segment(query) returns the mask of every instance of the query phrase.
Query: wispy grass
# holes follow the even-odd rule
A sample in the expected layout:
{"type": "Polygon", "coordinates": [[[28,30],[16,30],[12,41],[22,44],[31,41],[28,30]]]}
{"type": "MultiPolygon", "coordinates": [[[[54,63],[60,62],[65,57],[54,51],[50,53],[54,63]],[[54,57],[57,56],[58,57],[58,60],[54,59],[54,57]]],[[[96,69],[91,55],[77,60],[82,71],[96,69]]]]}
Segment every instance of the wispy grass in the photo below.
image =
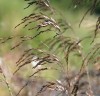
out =
{"type": "MultiPolygon", "coordinates": [[[[83,21],[84,21],[86,16],[88,12],[93,13],[98,3],[97,0],[93,0],[92,7],[84,13],[83,17],[80,20],[76,19],[75,21],[75,17],[74,15],[73,17],[71,12],[66,13],[66,15],[59,11],[52,7],[50,2],[47,0],[38,0],[34,1],[28,0],[24,0],[27,2],[27,6],[23,8],[26,10],[31,7],[34,6],[32,12],[22,18],[20,22],[15,27],[14,32],[18,31],[20,33],[10,33],[9,36],[5,36],[0,39],[0,43],[2,47],[4,43],[8,43],[12,40],[13,45],[12,43],[9,49],[13,51],[18,49],[21,53],[19,58],[16,62],[16,68],[13,73],[11,73],[12,77],[9,76],[10,79],[14,78],[14,81],[11,86],[14,90],[15,91],[13,95],[16,96],[20,95],[23,90],[26,89],[26,90],[30,89],[33,81],[37,82],[33,79],[38,80],[39,78],[43,78],[46,73],[48,78],[50,74],[53,75],[53,72],[58,73],[56,77],[54,73],[55,78],[52,77],[54,76],[49,77],[54,79],[48,80],[47,81],[44,77],[44,81],[40,81],[35,84],[40,84],[39,90],[37,85],[35,89],[38,92],[33,96],[38,96],[45,93],[45,91],[47,95],[49,90],[51,94],[55,89],[56,91],[56,95],[62,94],[61,95],[63,96],[64,94],[69,96],[74,95],[72,96],[77,96],[79,93],[80,95],[82,90],[86,96],[87,95],[94,96],[94,93],[92,89],[92,84],[90,81],[91,76],[90,75],[89,66],[90,66],[95,63],[99,63],[97,59],[98,57],[99,59],[100,47],[100,43],[96,43],[96,39],[99,32],[100,21],[98,16],[98,18],[96,24],[92,27],[94,27],[93,33],[91,35],[88,27],[86,28],[88,29],[76,27],[79,25],[80,26],[83,21]],[[24,73],[28,73],[28,70],[31,70],[30,74],[25,74],[29,76],[24,77],[22,76],[24,73]],[[71,67],[76,67],[77,71],[76,71],[71,67]],[[45,37],[46,38],[41,40],[41,36],[45,37]],[[34,43],[35,41],[36,40],[40,41],[38,43],[34,43]],[[14,85],[17,83],[18,84],[18,88],[14,85]],[[21,27],[23,30],[20,35],[21,28],[20,30],[21,27]],[[86,92],[83,87],[87,88],[86,92]],[[81,80],[85,78],[87,80],[81,80]],[[71,18],[69,14],[69,13],[71,14],[71,18]],[[30,69],[27,68],[28,65],[30,69]],[[66,16],[68,17],[66,20],[66,16]],[[33,45],[30,44],[33,43],[33,45]],[[81,33],[84,32],[86,33],[81,33]]],[[[7,76],[5,76],[4,72],[2,72],[4,75],[7,87],[10,93],[11,93],[10,88],[10,83],[6,81],[7,76]]],[[[81,5],[82,1],[78,0],[74,0],[75,2],[74,1],[75,6],[81,5]]],[[[33,92],[31,89],[29,92],[33,92]]],[[[96,70],[99,72],[100,69],[96,70]]],[[[5,70],[5,68],[2,69],[5,70]]],[[[26,95],[25,91],[24,92],[26,95]]]]}

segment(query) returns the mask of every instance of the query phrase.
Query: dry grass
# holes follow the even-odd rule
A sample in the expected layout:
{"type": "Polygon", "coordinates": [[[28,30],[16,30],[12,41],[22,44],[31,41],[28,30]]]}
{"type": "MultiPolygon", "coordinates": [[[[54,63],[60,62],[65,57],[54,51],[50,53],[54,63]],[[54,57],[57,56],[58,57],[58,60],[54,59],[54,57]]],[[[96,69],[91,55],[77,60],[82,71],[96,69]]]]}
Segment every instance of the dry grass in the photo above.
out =
{"type": "MultiPolygon", "coordinates": [[[[44,33],[48,35],[49,31],[51,34],[54,33],[54,36],[49,38],[40,44],[39,44],[37,48],[33,48],[27,49],[27,47],[16,63],[16,70],[9,76],[8,72],[3,72],[9,70],[5,66],[1,64],[0,66],[2,75],[6,84],[8,89],[11,96],[47,96],[45,95],[52,96],[82,96],[82,94],[87,96],[96,96],[93,90],[93,84],[94,86],[98,83],[99,84],[100,69],[96,68],[98,69],[94,72],[94,71],[89,71],[90,64],[93,65],[98,63],[99,66],[100,62],[100,43],[96,43],[95,40],[100,30],[100,17],[98,17],[98,19],[96,23],[96,27],[93,35],[93,39],[91,40],[92,36],[87,36],[83,38],[74,38],[71,36],[66,36],[65,32],[69,29],[72,30],[74,29],[64,20],[61,17],[57,19],[53,17],[56,17],[57,13],[54,8],[53,8],[48,0],[37,0],[33,1],[29,0],[24,0],[28,2],[28,6],[24,9],[30,8],[29,7],[34,5],[36,6],[35,11],[36,9],[35,13],[31,13],[31,14],[23,18],[20,24],[18,24],[15,28],[19,26],[25,26],[22,28],[28,28],[28,30],[34,30],[36,31],[36,35],[32,36],[26,35],[28,36],[20,36],[16,37],[17,36],[11,36],[6,38],[2,38],[0,41],[1,44],[5,43],[16,38],[20,38],[20,42],[11,48],[11,50],[18,48],[27,41],[29,40],[33,40],[39,36],[44,33]],[[61,73],[61,75],[65,75],[60,78],[60,77],[53,81],[48,81],[40,77],[42,72],[46,72],[49,70],[54,70],[61,73]],[[70,58],[75,57],[73,56],[81,58],[81,62],[80,63],[81,67],[78,71],[74,72],[73,71],[70,66],[70,58]],[[90,39],[91,41],[90,47],[88,53],[84,53],[82,43],[85,39],[90,39]],[[30,66],[32,71],[30,75],[26,78],[25,79],[22,75],[21,76],[19,71],[23,70],[27,71],[27,68],[25,68],[26,65],[30,66]],[[97,82],[92,84],[92,83],[91,79],[98,81],[97,82]],[[95,76],[90,75],[91,72],[92,72],[96,73],[94,74],[95,76]],[[33,24],[31,28],[30,24],[33,24]],[[33,62],[34,65],[30,64],[33,62]],[[6,79],[9,77],[9,80],[6,79]],[[13,80],[12,84],[11,80],[13,80]],[[62,56],[58,55],[61,54],[62,56]],[[72,56],[69,55],[72,54],[72,56]],[[25,69],[23,69],[24,66],[25,69]]],[[[84,19],[84,18],[89,11],[92,15],[93,13],[97,4],[100,3],[98,0],[92,0],[94,1],[92,7],[86,12],[81,21],[79,25],[80,27],[80,25],[84,19]]],[[[74,0],[77,5],[81,3],[83,1],[78,0],[74,0]]],[[[94,67],[93,70],[95,70],[94,67]]]]}

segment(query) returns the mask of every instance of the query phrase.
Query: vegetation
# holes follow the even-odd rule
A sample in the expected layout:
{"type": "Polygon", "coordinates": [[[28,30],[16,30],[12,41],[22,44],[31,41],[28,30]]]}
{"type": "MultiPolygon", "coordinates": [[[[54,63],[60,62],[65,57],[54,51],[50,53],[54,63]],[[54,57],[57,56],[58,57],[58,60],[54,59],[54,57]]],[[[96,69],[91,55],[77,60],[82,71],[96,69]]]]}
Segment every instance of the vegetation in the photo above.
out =
{"type": "MultiPolygon", "coordinates": [[[[0,63],[2,78],[4,79],[2,82],[4,81],[11,96],[47,96],[45,95],[54,96],[95,96],[100,95],[99,90],[100,64],[100,44],[99,40],[100,34],[99,35],[100,27],[100,18],[98,15],[95,24],[93,27],[92,31],[87,27],[86,31],[84,33],[84,29],[81,28],[82,25],[87,15],[89,18],[88,13],[92,14],[91,15],[95,14],[95,11],[98,6],[100,6],[100,1],[98,0],[73,0],[68,2],[72,4],[72,8],[78,10],[77,8],[81,6],[79,5],[87,6],[87,10],[81,18],[81,19],[78,24],[75,23],[71,24],[66,19],[66,18],[63,13],[53,7],[53,5],[47,0],[24,0],[27,2],[27,6],[25,7],[26,11],[31,7],[33,8],[31,14],[28,15],[21,19],[21,21],[17,26],[16,25],[14,30],[16,30],[22,26],[25,33],[23,34],[16,34],[7,36],[0,39],[0,44],[3,46],[11,41],[13,43],[9,46],[13,54],[14,50],[19,51],[20,53],[15,66],[10,69],[11,73],[5,64],[5,66],[1,64],[0,63]],[[36,40],[40,41],[37,44],[33,41],[36,41],[36,40]],[[79,29],[82,32],[75,32],[79,29]],[[91,6],[90,7],[89,9],[87,5],[91,6]],[[78,26],[79,25],[77,29],[76,28],[77,24],[78,26]],[[97,90],[94,88],[98,88],[97,90]]],[[[72,13],[75,14],[73,11],[72,9],[72,13]]]]}

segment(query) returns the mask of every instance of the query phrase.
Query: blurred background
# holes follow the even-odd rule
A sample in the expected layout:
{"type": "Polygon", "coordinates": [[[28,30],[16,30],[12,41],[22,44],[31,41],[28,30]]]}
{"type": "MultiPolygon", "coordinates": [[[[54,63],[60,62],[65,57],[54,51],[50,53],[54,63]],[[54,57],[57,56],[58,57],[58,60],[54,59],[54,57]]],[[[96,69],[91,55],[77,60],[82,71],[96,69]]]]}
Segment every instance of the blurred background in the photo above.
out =
{"type": "MultiPolygon", "coordinates": [[[[73,28],[73,32],[71,33],[69,29],[67,32],[68,35],[69,33],[74,36],[78,38],[82,38],[83,37],[88,35],[86,34],[93,34],[93,30],[95,29],[95,26],[98,16],[100,16],[100,6],[97,6],[97,9],[96,9],[94,14],[93,15],[87,14],[87,15],[82,23],[80,29],[79,27],[79,23],[82,18],[82,17],[86,11],[91,5],[91,3],[87,0],[87,2],[82,4],[79,6],[73,5],[71,0],[50,0],[51,3],[58,13],[61,13],[65,19],[71,26],[73,28]],[[72,34],[73,33],[75,34],[72,34]]],[[[23,29],[20,25],[18,28],[15,28],[16,25],[20,23],[22,18],[28,15],[32,12],[34,11],[32,6],[28,9],[24,9],[27,5],[27,3],[23,0],[0,0],[0,39],[1,41],[2,37],[6,38],[6,37],[18,35],[21,36],[28,35],[32,35],[35,33],[32,31],[28,31],[27,29],[23,29]]],[[[13,41],[14,40],[9,40],[9,42],[5,44],[0,44],[0,63],[1,67],[3,62],[3,64],[7,65],[6,68],[8,70],[9,68],[10,72],[3,72],[7,75],[9,75],[7,79],[8,79],[8,82],[11,74],[15,71],[16,67],[16,61],[17,61],[19,57],[22,53],[26,46],[30,48],[33,47],[37,47],[40,42],[41,44],[41,41],[45,40],[46,36],[44,35],[42,36],[40,36],[33,41],[26,42],[25,44],[18,49],[13,50],[15,51],[10,51],[10,49],[17,41],[21,41],[18,38],[13,41]]],[[[0,79],[0,83],[1,81],[0,88],[0,96],[10,96],[6,84],[1,83],[4,82],[4,78],[1,74],[0,79]]],[[[43,74],[47,76],[50,75],[49,79],[51,78],[55,79],[57,77],[57,73],[55,72],[48,72],[47,74],[43,74]],[[56,75],[53,75],[54,74],[56,75]]],[[[85,40],[83,43],[83,47],[85,52],[87,52],[89,48],[89,43],[86,42],[90,40],[85,40]]],[[[75,65],[73,66],[81,66],[77,62],[78,59],[76,58],[74,58],[72,62],[73,64],[73,61],[75,65]]],[[[23,78],[24,78],[33,70],[29,70],[26,72],[24,72],[24,74],[23,78]]],[[[30,68],[30,66],[27,66],[27,68],[30,68]]],[[[22,79],[20,77],[19,75],[19,79],[22,79]]],[[[4,65],[3,65],[4,69],[5,67],[4,65]]],[[[22,73],[23,75],[23,71],[22,69],[22,73]]],[[[17,82],[21,82],[19,81],[21,80],[17,81],[17,82]]],[[[97,43],[99,40],[98,38],[97,43]]],[[[15,85],[18,86],[20,85],[15,85]]],[[[16,79],[14,80],[16,81],[16,79]]]]}

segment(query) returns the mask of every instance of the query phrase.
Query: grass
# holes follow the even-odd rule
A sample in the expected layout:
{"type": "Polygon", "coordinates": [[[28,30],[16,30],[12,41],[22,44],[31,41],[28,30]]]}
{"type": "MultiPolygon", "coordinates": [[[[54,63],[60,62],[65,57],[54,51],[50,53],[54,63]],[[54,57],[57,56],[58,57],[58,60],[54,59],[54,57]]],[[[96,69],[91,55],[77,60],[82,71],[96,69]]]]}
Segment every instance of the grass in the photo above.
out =
{"type": "MultiPolygon", "coordinates": [[[[23,82],[21,86],[19,85],[19,87],[23,89],[22,86],[23,85],[31,80],[31,77],[32,77],[33,80],[35,76],[31,76],[29,78],[29,74],[32,72],[33,75],[45,77],[44,79],[48,81],[49,81],[46,86],[42,87],[43,89],[40,89],[40,93],[41,93],[44,88],[52,86],[52,81],[54,86],[50,88],[54,90],[55,86],[58,86],[58,92],[62,86],[62,92],[66,90],[70,93],[67,94],[72,94],[76,96],[78,89],[76,89],[74,93],[73,93],[75,85],[81,81],[81,75],[83,75],[85,70],[87,72],[88,80],[89,84],[90,83],[88,74],[88,70],[84,69],[84,67],[87,68],[89,64],[94,63],[95,57],[96,59],[99,54],[95,52],[99,52],[98,50],[99,46],[95,47],[95,46],[90,44],[92,39],[88,38],[84,40],[84,38],[82,42],[77,41],[87,36],[94,36],[95,25],[95,21],[96,23],[98,17],[97,17],[93,15],[92,16],[88,14],[82,23],[81,27],[79,29],[79,23],[82,17],[86,10],[87,9],[82,9],[74,12],[75,9],[71,9],[71,10],[63,8],[66,5],[58,5],[60,4],[55,5],[56,9],[56,14],[52,17],[59,21],[58,19],[60,18],[64,19],[63,24],[66,19],[67,23],[64,26],[68,24],[67,28],[68,27],[69,29],[62,34],[57,37],[54,38],[55,32],[58,32],[60,24],[56,23],[55,22],[50,16],[46,15],[39,13],[39,11],[32,9],[32,7],[23,11],[23,9],[26,5],[25,2],[21,1],[14,1],[6,3],[8,1],[4,0],[5,1],[0,1],[1,9],[0,7],[1,12],[0,23],[1,26],[0,31],[1,31],[0,35],[1,37],[16,36],[10,40],[9,43],[5,44],[2,45],[2,42],[6,42],[7,41],[8,43],[8,39],[5,41],[1,41],[1,50],[1,54],[3,58],[7,58],[7,63],[5,60],[5,63],[9,64],[8,61],[12,61],[10,64],[12,65],[12,69],[10,65],[9,67],[12,75],[13,71],[17,72],[16,73],[13,78],[18,78],[17,82],[16,79],[15,79],[14,83],[19,83],[18,80],[22,80],[22,82],[23,82]],[[13,28],[22,21],[20,19],[35,11],[36,12],[35,16],[40,17],[36,15],[38,14],[42,14],[40,15],[44,19],[39,22],[37,21],[39,20],[33,21],[37,24],[28,24],[27,28],[23,29],[23,25],[20,26],[16,28],[13,28]],[[40,69],[37,68],[38,65],[32,70],[29,69],[33,66],[32,65],[28,65],[32,62],[32,58],[36,55],[38,58],[35,60],[39,61],[39,65],[42,65],[42,68],[40,69]],[[59,81],[60,77],[60,75],[66,75],[61,77],[65,80],[65,77],[69,79],[71,78],[72,81],[64,81],[67,85],[65,87],[61,81],[59,81]],[[40,30],[33,28],[35,29],[30,31],[26,29],[34,26],[38,27],[38,23],[40,24],[40,30]],[[43,33],[41,31],[38,35],[37,33],[41,30],[45,30],[46,28],[52,29],[51,33],[47,31],[43,33]],[[8,52],[12,47],[16,50],[11,50],[16,54],[11,54],[7,56],[8,52]],[[77,75],[78,74],[69,73],[72,71],[76,69],[81,72],[77,75]],[[46,26],[48,27],[43,28],[42,24],[47,24],[46,26]],[[35,36],[35,38],[31,40],[27,40],[33,37],[31,36],[35,36]],[[54,25],[48,28],[49,23],[54,25]],[[66,83],[69,83],[73,85],[71,86],[67,86],[68,84],[66,83]],[[73,79],[77,80],[73,84],[73,79]],[[49,22],[50,23],[46,22],[47,17],[48,19],[49,22]],[[25,51],[26,53],[27,54],[23,55],[22,55],[25,51]],[[74,77],[69,75],[73,75],[77,77],[74,78],[74,77]],[[16,60],[15,62],[14,60],[14,56],[16,60]],[[57,68],[57,71],[53,70],[57,68]],[[50,39],[47,41],[48,37],[50,39]],[[16,61],[19,59],[18,63],[16,61]],[[62,6],[62,9],[59,8],[62,6]],[[82,67],[82,70],[79,68],[82,67]],[[68,90],[65,89],[68,87],[68,90]],[[23,66],[26,65],[27,63],[27,66],[23,66]],[[15,45],[18,44],[18,46],[15,45]],[[94,49],[91,48],[94,47],[94,49]],[[27,50],[30,49],[30,51],[27,50]],[[35,74],[38,73],[38,75],[35,74]],[[86,61],[85,59],[86,56],[86,61]],[[90,59],[92,58],[93,60],[90,59]],[[59,84],[62,83],[61,85],[59,84]]],[[[95,44],[98,42],[99,38],[93,43],[95,44]]],[[[51,3],[55,4],[57,2],[55,1],[51,3]]],[[[61,25],[61,30],[62,32],[63,28],[61,25]]],[[[87,90],[91,91],[91,88],[87,90]]],[[[46,14],[45,10],[43,12],[46,14]]],[[[49,14],[49,11],[46,12],[49,14]]],[[[26,22],[28,21],[26,18],[26,22]]],[[[12,87],[16,87],[12,85],[12,87]]]]}

